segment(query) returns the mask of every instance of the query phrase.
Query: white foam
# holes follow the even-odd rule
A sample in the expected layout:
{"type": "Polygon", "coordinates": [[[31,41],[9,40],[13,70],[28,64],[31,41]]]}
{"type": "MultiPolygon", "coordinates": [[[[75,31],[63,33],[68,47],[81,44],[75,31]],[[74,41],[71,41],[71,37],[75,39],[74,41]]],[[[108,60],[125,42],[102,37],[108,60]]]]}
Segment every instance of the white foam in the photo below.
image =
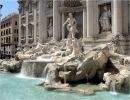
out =
{"type": "Polygon", "coordinates": [[[118,93],[116,92],[112,92],[111,90],[110,94],[114,95],[118,95],[118,93]]]}
{"type": "Polygon", "coordinates": [[[42,78],[37,78],[26,76],[21,73],[16,75],[17,78],[26,79],[35,79],[36,80],[37,79],[42,81],[46,80],[42,78]]]}

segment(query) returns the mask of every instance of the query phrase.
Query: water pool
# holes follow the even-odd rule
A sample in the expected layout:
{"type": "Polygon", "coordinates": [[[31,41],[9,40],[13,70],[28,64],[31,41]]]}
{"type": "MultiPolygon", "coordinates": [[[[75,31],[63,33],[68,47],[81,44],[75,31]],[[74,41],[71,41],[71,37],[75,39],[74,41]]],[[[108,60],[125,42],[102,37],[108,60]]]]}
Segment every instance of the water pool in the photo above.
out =
{"type": "Polygon", "coordinates": [[[16,76],[18,75],[6,73],[2,74],[1,72],[0,77],[0,100],[130,100],[130,95],[126,94],[120,94],[114,95],[109,92],[98,92],[94,95],[88,96],[84,96],[80,94],[73,93],[57,92],[51,91],[47,91],[43,88],[39,86],[36,86],[36,85],[39,81],[39,79],[34,79],[20,78],[16,76]]]}

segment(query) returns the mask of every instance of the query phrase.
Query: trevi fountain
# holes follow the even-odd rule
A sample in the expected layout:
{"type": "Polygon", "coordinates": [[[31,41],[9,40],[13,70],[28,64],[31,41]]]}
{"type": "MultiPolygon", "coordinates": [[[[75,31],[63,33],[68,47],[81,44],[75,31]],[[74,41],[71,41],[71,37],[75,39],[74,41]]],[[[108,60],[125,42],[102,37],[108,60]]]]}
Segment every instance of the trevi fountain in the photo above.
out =
{"type": "MultiPolygon", "coordinates": [[[[67,30],[68,34],[66,38],[59,41],[54,39],[50,39],[46,42],[42,44],[38,42],[36,46],[30,49],[30,48],[19,49],[19,50],[15,56],[16,57],[9,60],[0,60],[0,100],[75,100],[118,100],[129,100],[130,96],[130,56],[126,55],[122,53],[122,49],[119,45],[119,40],[125,37],[121,34],[116,34],[109,37],[110,42],[106,43],[102,43],[91,46],[85,43],[84,39],[80,38],[76,38],[76,34],[79,34],[80,32],[77,27],[78,21],[73,14],[69,12],[67,17],[65,22],[64,20],[63,27],[67,30]]],[[[104,13],[103,11],[99,19],[100,29],[101,34],[106,34],[105,33],[109,34],[112,30],[112,26],[110,20],[112,16],[111,10],[106,6],[103,7],[104,13]]],[[[52,21],[51,19],[48,28],[49,37],[53,35],[53,30],[52,21]]]]}

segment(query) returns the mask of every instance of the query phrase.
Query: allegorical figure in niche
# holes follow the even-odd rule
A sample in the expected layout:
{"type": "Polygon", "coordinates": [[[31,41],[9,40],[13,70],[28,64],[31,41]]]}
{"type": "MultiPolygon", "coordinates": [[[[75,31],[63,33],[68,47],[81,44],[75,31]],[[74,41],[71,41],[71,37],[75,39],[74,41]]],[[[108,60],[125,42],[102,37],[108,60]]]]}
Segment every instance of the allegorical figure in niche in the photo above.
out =
{"type": "Polygon", "coordinates": [[[49,37],[52,37],[53,35],[53,19],[50,19],[49,22],[48,29],[48,33],[49,37]]]}
{"type": "Polygon", "coordinates": [[[108,10],[107,6],[104,6],[104,11],[101,15],[99,19],[99,22],[101,26],[101,32],[106,32],[111,31],[111,21],[110,23],[111,16],[111,12],[112,11],[108,10]]]}
{"type": "Polygon", "coordinates": [[[77,26],[77,22],[75,18],[74,18],[72,13],[70,13],[68,14],[69,18],[67,18],[67,19],[63,25],[63,26],[67,25],[67,29],[69,32],[69,33],[68,37],[71,38],[75,38],[75,34],[78,33],[77,26]]]}

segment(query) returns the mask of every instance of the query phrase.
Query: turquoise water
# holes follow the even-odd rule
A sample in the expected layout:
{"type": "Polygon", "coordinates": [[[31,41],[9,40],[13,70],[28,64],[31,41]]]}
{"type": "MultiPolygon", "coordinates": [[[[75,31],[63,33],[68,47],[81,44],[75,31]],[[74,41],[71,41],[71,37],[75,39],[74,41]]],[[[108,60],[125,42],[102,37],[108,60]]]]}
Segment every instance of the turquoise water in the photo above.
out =
{"type": "Polygon", "coordinates": [[[43,88],[39,86],[36,86],[36,85],[39,81],[39,79],[27,79],[16,77],[18,75],[11,74],[7,74],[7,73],[5,74],[0,74],[0,100],[130,100],[130,96],[127,94],[121,94],[113,95],[109,92],[98,92],[94,95],[90,96],[84,96],[80,94],[72,93],[57,92],[51,91],[47,91],[43,88]]]}

